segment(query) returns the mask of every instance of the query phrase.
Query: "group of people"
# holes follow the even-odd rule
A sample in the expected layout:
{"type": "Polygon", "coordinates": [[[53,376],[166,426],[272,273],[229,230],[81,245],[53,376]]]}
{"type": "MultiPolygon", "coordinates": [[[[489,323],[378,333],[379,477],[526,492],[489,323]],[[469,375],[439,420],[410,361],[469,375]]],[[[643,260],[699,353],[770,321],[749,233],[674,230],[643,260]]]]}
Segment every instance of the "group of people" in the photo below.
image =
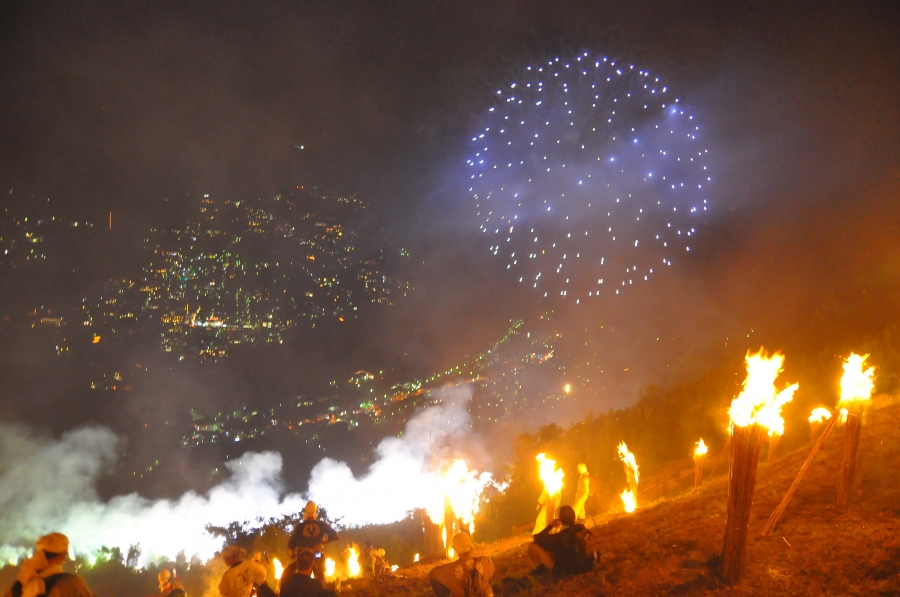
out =
{"type": "MultiPolygon", "coordinates": [[[[232,545],[223,549],[220,555],[227,567],[218,586],[221,597],[322,597],[337,596],[334,592],[325,588],[325,567],[323,552],[325,545],[339,539],[339,535],[331,526],[317,518],[318,510],[315,503],[309,501],[304,510],[304,519],[295,527],[288,544],[292,561],[283,571],[277,593],[266,583],[267,569],[262,563],[246,556],[239,547],[232,545]]],[[[52,533],[39,539],[32,557],[22,563],[16,581],[3,597],[94,597],[85,583],[78,575],[63,572],[62,568],[69,551],[69,539],[61,533],[52,533]]],[[[591,570],[598,556],[587,547],[585,526],[576,521],[576,511],[570,506],[561,506],[559,515],[533,536],[533,543],[528,546],[528,556],[537,569],[564,575],[591,570]]],[[[433,568],[428,575],[436,597],[493,597],[490,581],[496,572],[491,557],[474,557],[471,537],[466,533],[458,533],[452,539],[452,547],[457,556],[455,561],[433,568]]],[[[376,549],[368,542],[363,554],[366,573],[377,580],[387,574],[390,569],[383,549],[376,549]]],[[[186,597],[183,586],[166,569],[158,574],[160,597],[186,597]]]]}

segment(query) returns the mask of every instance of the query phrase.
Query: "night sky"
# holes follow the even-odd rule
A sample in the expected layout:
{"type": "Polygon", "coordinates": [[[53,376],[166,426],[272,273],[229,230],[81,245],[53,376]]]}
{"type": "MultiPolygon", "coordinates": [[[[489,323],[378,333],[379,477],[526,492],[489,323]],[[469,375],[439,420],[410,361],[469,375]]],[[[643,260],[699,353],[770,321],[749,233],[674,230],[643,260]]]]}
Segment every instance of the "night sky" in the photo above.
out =
{"type": "MultiPolygon", "coordinates": [[[[55,213],[104,223],[112,210],[115,232],[82,250],[61,252],[53,277],[32,283],[45,296],[75,299],[136,263],[133,241],[149,226],[166,226],[184,216],[185,196],[209,193],[224,199],[273,195],[303,183],[365,198],[372,206],[360,224],[372,242],[409,249],[415,266],[394,263],[395,274],[413,277],[416,290],[403,305],[347,328],[298,333],[270,360],[300,376],[370,367],[402,367],[419,374],[489,345],[513,320],[556,308],[566,329],[588,331],[600,325],[618,330],[600,349],[612,368],[627,369],[595,403],[599,410],[632,403],[640,387],[695,374],[711,363],[728,340],[815,351],[896,322],[900,282],[900,53],[898,8],[891,2],[507,2],[368,2],[168,3],[160,2],[6,3],[0,13],[0,205],[26,210],[49,199],[55,213]],[[584,51],[601,53],[662,75],[703,125],[716,183],[690,255],[627,300],[580,309],[565,301],[543,302],[494,259],[480,236],[466,178],[471,138],[499,86],[526,64],[584,51]]],[[[257,362],[233,363],[227,371],[175,372],[104,415],[71,387],[70,373],[33,358],[19,331],[0,333],[1,419],[57,433],[92,421],[127,432],[188,394],[214,406],[227,386],[247,395],[269,392],[278,382],[257,377],[257,362]]],[[[15,319],[34,305],[28,289],[5,287],[0,314],[15,319]]]]}

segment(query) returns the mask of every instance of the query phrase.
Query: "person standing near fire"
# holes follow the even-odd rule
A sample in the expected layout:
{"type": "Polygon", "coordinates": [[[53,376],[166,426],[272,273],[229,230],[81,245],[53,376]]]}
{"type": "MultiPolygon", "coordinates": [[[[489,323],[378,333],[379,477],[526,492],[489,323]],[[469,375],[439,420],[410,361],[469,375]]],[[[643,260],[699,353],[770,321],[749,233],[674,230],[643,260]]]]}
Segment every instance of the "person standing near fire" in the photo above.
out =
{"type": "Polygon", "coordinates": [[[576,520],[585,520],[586,516],[585,509],[585,505],[591,491],[591,480],[585,463],[579,463],[577,468],[580,476],[577,485],[575,500],[573,506],[576,520]]]}
{"type": "Polygon", "coordinates": [[[456,561],[433,568],[429,573],[429,578],[436,597],[494,597],[490,581],[494,574],[495,570],[493,562],[488,556],[474,557],[472,552],[474,548],[470,536],[466,533],[457,533],[452,540],[453,551],[459,556],[456,561]]]}
{"type": "Polygon", "coordinates": [[[69,543],[68,538],[60,533],[52,533],[42,537],[37,541],[33,556],[22,563],[16,580],[10,589],[5,592],[5,597],[94,597],[85,583],[78,575],[63,572],[62,565],[68,557],[69,543]]]}
{"type": "Polygon", "coordinates": [[[533,534],[537,534],[544,530],[556,517],[558,512],[561,496],[559,493],[552,495],[549,494],[546,488],[543,488],[537,504],[538,514],[533,530],[533,534]]]}
{"type": "Polygon", "coordinates": [[[296,526],[289,540],[288,547],[293,559],[298,560],[303,553],[312,553],[315,559],[315,563],[313,567],[313,572],[317,578],[323,579],[325,575],[325,563],[322,554],[325,544],[339,540],[339,534],[327,523],[318,519],[318,508],[315,502],[309,501],[304,508],[304,520],[296,526]]]}
{"type": "Polygon", "coordinates": [[[221,556],[228,568],[223,575],[218,588],[221,597],[250,597],[258,587],[265,583],[267,573],[265,567],[258,563],[244,558],[243,552],[239,547],[232,545],[222,550],[221,556]]]}

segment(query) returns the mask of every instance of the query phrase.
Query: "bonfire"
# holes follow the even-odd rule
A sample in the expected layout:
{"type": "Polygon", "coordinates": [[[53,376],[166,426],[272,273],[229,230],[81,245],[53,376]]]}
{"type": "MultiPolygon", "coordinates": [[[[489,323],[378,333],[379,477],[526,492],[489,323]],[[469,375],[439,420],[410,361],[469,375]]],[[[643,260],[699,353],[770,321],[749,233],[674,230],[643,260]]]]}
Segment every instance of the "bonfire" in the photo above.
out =
{"type": "Polygon", "coordinates": [[[634,455],[628,448],[624,441],[618,445],[618,452],[620,459],[624,462],[627,480],[629,487],[620,496],[623,502],[624,509],[628,513],[634,512],[637,506],[637,489],[639,481],[639,469],[634,455]]]}
{"type": "Polygon", "coordinates": [[[725,581],[734,582],[740,579],[746,564],[746,540],[760,450],[763,434],[774,429],[783,430],[782,406],[791,401],[799,384],[793,384],[780,392],[776,391],[775,382],[782,370],[784,356],[778,353],[769,357],[762,347],[757,354],[748,354],[745,358],[747,373],[741,393],[733,400],[729,411],[732,433],[726,529],[720,561],[720,572],[725,581]]]}
{"type": "Polygon", "coordinates": [[[874,388],[874,366],[864,370],[863,367],[869,355],[858,355],[852,352],[843,365],[844,372],[840,381],[841,395],[838,405],[842,410],[847,412],[846,419],[845,442],[841,471],[837,489],[836,506],[841,509],[846,507],[848,492],[853,480],[862,422],[861,418],[863,409],[868,403],[874,388]]]}
{"type": "Polygon", "coordinates": [[[699,488],[702,484],[703,462],[708,451],[708,449],[703,439],[700,438],[696,445],[694,452],[695,472],[695,481],[694,485],[695,489],[699,488]]]}

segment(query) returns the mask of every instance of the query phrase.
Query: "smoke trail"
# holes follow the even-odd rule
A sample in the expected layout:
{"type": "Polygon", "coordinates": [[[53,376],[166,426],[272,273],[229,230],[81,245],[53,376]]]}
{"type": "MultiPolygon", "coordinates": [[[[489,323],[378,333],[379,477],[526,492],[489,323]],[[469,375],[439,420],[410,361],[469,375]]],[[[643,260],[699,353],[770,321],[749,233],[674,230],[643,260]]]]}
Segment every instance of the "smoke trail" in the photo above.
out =
{"type": "Polygon", "coordinates": [[[149,500],[136,494],[115,497],[107,503],[99,501],[94,487],[97,478],[114,464],[118,439],[109,429],[85,428],[65,433],[59,441],[34,437],[23,429],[0,426],[0,534],[0,561],[14,561],[26,553],[37,537],[52,530],[68,534],[74,553],[88,555],[103,547],[118,547],[124,551],[139,543],[142,549],[142,564],[161,555],[172,559],[180,552],[208,559],[221,547],[221,540],[206,533],[206,524],[220,525],[298,512],[306,501],[295,493],[281,498],[281,456],[276,453],[248,453],[226,465],[232,477],[203,496],[190,491],[177,500],[149,500]]]}
{"type": "Polygon", "coordinates": [[[408,511],[428,505],[436,490],[436,480],[430,472],[432,446],[438,457],[447,452],[450,441],[462,439],[469,427],[470,418],[467,408],[472,395],[471,386],[465,385],[456,387],[447,386],[431,393],[441,401],[439,405],[425,409],[410,420],[401,438],[389,437],[381,441],[376,450],[376,460],[367,474],[357,479],[347,464],[331,459],[324,459],[313,469],[309,486],[310,499],[327,505],[329,512],[343,517],[342,523],[352,525],[387,523],[403,519],[408,511]]]}
{"type": "MultiPolygon", "coordinates": [[[[176,500],[150,500],[135,494],[115,497],[106,503],[99,501],[95,488],[96,480],[114,465],[119,440],[109,428],[81,428],[64,434],[59,440],[35,436],[23,428],[0,426],[0,561],[14,562],[27,553],[37,537],[53,530],[68,534],[75,554],[90,555],[103,547],[118,547],[125,552],[132,544],[142,546],[142,565],[158,557],[174,558],[179,552],[209,560],[221,546],[221,539],[206,534],[205,525],[225,526],[230,523],[266,519],[300,511],[307,500],[299,494],[283,495],[281,479],[282,455],[273,452],[249,453],[226,464],[231,478],[202,495],[190,491],[176,500]]],[[[469,426],[468,402],[472,391],[466,386],[439,390],[436,394],[442,404],[425,409],[410,420],[401,438],[386,438],[377,447],[377,458],[369,473],[357,480],[346,464],[326,458],[314,468],[310,482],[310,496],[350,524],[381,523],[402,519],[409,510],[428,505],[435,492],[436,479],[430,474],[431,434],[438,457],[451,440],[462,438],[469,426]]]]}

